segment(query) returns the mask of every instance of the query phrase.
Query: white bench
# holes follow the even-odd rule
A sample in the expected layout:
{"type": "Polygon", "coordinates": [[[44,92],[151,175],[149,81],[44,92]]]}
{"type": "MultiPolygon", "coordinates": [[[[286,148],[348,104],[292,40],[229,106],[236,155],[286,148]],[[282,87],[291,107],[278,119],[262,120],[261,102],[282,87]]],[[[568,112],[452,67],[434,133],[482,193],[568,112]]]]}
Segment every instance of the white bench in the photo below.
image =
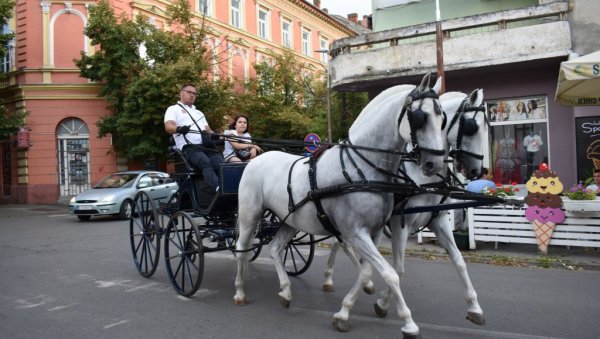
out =
{"type": "MultiPolygon", "coordinates": [[[[500,243],[520,243],[537,245],[535,234],[532,224],[524,217],[526,207],[516,208],[509,206],[491,206],[487,207],[468,208],[466,220],[469,231],[469,249],[476,249],[476,241],[495,242],[495,248],[500,243]]],[[[600,200],[592,201],[572,201],[564,199],[563,209],[566,216],[565,220],[556,226],[549,244],[550,246],[554,245],[588,247],[600,247],[600,200]]],[[[435,237],[432,232],[420,232],[418,239],[420,243],[423,237],[435,237]]]]}

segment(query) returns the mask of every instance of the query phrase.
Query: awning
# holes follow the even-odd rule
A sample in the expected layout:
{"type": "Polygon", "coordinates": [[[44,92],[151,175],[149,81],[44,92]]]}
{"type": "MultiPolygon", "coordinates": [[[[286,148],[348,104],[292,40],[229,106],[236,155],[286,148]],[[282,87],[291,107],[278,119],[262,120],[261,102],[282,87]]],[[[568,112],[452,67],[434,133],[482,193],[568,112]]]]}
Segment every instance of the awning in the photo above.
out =
{"type": "Polygon", "coordinates": [[[600,106],[600,50],[590,54],[568,61],[562,62],[560,66],[557,89],[555,99],[565,106],[600,106]]]}

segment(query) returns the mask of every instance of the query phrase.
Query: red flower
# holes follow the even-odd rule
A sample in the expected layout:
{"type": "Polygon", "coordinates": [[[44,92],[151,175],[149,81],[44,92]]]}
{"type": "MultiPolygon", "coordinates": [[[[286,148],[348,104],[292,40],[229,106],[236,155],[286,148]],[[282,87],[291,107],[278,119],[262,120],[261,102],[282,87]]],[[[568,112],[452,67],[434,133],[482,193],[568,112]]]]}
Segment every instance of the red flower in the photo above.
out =
{"type": "Polygon", "coordinates": [[[490,189],[490,191],[491,193],[495,193],[495,189],[490,189]]]}
{"type": "Polygon", "coordinates": [[[509,187],[505,187],[504,190],[506,192],[510,192],[510,188],[509,187]]]}
{"type": "Polygon", "coordinates": [[[495,183],[496,187],[500,187],[503,185],[500,183],[495,183]]]}
{"type": "Polygon", "coordinates": [[[519,188],[517,187],[515,187],[514,190],[515,192],[519,192],[519,188]]]}
{"type": "Polygon", "coordinates": [[[510,184],[513,186],[517,185],[518,184],[514,181],[510,184]]]}

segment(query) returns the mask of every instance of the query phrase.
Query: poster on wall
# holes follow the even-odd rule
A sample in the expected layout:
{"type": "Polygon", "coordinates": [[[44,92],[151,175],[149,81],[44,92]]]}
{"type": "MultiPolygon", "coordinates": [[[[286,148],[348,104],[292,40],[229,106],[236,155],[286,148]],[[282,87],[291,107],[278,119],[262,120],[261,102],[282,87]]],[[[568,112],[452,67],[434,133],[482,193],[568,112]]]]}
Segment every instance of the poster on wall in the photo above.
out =
{"type": "Polygon", "coordinates": [[[577,181],[584,181],[592,176],[594,169],[600,169],[600,116],[595,116],[591,117],[581,117],[575,119],[576,148],[577,164],[577,181]]]}
{"type": "Polygon", "coordinates": [[[498,125],[513,124],[528,123],[545,122],[547,118],[547,101],[545,96],[539,96],[537,97],[526,97],[510,99],[501,99],[494,101],[486,101],[486,111],[491,125],[498,125]]]}

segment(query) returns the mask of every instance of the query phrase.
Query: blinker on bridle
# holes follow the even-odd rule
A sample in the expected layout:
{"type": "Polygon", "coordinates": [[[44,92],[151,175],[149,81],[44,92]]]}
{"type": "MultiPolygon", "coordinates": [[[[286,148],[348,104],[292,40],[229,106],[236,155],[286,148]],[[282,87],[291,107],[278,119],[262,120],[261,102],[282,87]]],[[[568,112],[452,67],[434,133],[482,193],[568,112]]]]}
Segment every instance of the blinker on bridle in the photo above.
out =
{"type": "Polygon", "coordinates": [[[406,113],[408,120],[410,129],[411,141],[413,148],[412,152],[414,157],[418,157],[421,151],[440,156],[445,154],[445,149],[434,149],[422,147],[417,143],[416,136],[416,131],[424,127],[427,122],[427,115],[422,108],[423,103],[422,99],[430,98],[434,100],[434,108],[436,115],[443,115],[444,119],[442,125],[442,131],[445,127],[446,121],[446,115],[443,113],[439,104],[435,99],[439,99],[439,96],[430,88],[420,93],[417,87],[408,96],[405,105],[402,110],[398,120],[398,129],[404,116],[406,113]],[[414,110],[411,109],[412,102],[421,100],[418,107],[414,110]]]}
{"type": "Polygon", "coordinates": [[[462,156],[469,156],[479,160],[483,160],[484,156],[480,154],[477,154],[467,151],[461,149],[463,136],[472,136],[479,131],[479,127],[475,119],[478,113],[482,111],[486,125],[490,125],[485,114],[485,109],[483,105],[477,106],[468,106],[468,98],[465,98],[459,107],[457,114],[453,118],[448,128],[448,134],[458,120],[458,127],[456,143],[456,148],[449,152],[450,156],[456,159],[462,156]],[[475,112],[472,118],[465,118],[465,112],[475,112]]]}

